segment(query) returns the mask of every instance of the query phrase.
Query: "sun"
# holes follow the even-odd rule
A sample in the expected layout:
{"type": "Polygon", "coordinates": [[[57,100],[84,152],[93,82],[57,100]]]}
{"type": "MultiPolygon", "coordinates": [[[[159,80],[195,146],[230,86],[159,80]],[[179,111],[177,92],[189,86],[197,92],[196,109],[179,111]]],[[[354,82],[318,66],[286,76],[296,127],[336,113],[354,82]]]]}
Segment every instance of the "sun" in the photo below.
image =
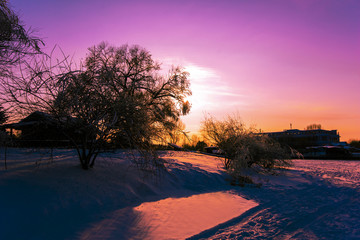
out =
{"type": "Polygon", "coordinates": [[[189,78],[191,83],[192,96],[188,97],[189,102],[191,102],[193,110],[203,110],[210,106],[212,102],[212,96],[211,91],[213,87],[212,83],[215,78],[217,78],[217,74],[211,69],[206,68],[195,65],[188,65],[184,68],[190,74],[189,78]]]}

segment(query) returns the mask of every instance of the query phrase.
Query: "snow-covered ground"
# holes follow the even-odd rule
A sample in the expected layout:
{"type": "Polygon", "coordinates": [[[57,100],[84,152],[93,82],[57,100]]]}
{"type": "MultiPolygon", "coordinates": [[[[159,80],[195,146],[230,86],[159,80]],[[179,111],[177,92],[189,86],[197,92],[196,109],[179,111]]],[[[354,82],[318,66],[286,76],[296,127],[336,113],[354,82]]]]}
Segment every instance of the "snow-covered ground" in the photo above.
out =
{"type": "Polygon", "coordinates": [[[101,155],[94,169],[87,171],[80,169],[74,150],[54,150],[51,157],[51,152],[45,150],[7,149],[7,171],[4,165],[4,149],[0,149],[0,239],[184,239],[189,237],[193,239],[360,239],[360,195],[359,191],[360,175],[360,162],[340,161],[295,160],[293,167],[276,175],[262,175],[254,178],[263,184],[261,188],[251,186],[241,187],[230,186],[218,158],[195,153],[173,152],[162,152],[161,156],[167,161],[168,171],[160,171],[157,176],[146,173],[141,173],[128,163],[133,154],[125,151],[101,155]]]}
{"type": "Polygon", "coordinates": [[[294,166],[288,170],[281,173],[277,176],[264,176],[260,179],[264,184],[261,189],[247,188],[239,189],[239,195],[255,201],[260,204],[237,218],[196,235],[191,239],[360,239],[360,162],[356,161],[308,160],[294,160],[294,166]]]}

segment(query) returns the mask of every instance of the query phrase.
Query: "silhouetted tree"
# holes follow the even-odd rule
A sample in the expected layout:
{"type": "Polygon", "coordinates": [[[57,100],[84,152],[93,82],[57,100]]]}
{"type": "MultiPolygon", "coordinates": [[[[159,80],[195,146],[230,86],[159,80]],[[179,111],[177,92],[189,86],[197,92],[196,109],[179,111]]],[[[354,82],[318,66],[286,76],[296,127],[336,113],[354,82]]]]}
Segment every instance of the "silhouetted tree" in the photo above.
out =
{"type": "Polygon", "coordinates": [[[205,151],[205,147],[207,147],[207,144],[203,141],[198,141],[195,146],[195,150],[204,152],[205,151]]]}
{"type": "Polygon", "coordinates": [[[8,6],[6,1],[0,1],[0,77],[8,75],[11,71],[11,67],[16,64],[21,62],[24,56],[32,55],[40,53],[39,45],[43,43],[40,39],[33,36],[30,30],[26,30],[24,26],[21,22],[18,17],[8,6]]]}
{"type": "Polygon", "coordinates": [[[355,148],[359,148],[360,150],[360,140],[351,140],[350,142],[350,146],[355,148]]]}
{"type": "Polygon", "coordinates": [[[309,125],[305,128],[308,130],[315,130],[322,129],[322,128],[321,124],[313,124],[309,125]]]}
{"type": "Polygon", "coordinates": [[[174,121],[169,127],[167,132],[165,132],[164,140],[167,142],[174,144],[179,144],[180,140],[184,137],[188,137],[185,131],[185,124],[181,121],[174,121]]]}
{"type": "Polygon", "coordinates": [[[97,156],[110,142],[121,139],[122,145],[140,150],[144,157],[136,162],[141,168],[150,168],[163,165],[152,151],[152,142],[160,138],[164,132],[174,127],[179,120],[180,116],[188,113],[191,105],[186,100],[186,96],[190,95],[188,74],[179,67],[173,67],[167,75],[162,74],[160,64],[153,60],[151,54],[141,47],[124,45],[120,47],[107,46],[104,42],[96,46],[89,48],[89,53],[86,57],[84,67],[73,70],[66,58],[56,64],[51,64],[51,58],[46,57],[27,65],[26,71],[18,77],[14,77],[9,81],[2,81],[2,99],[12,106],[11,110],[40,111],[50,113],[66,129],[74,129],[76,134],[70,131],[64,131],[77,150],[82,167],[86,169],[93,167],[97,156]]]}

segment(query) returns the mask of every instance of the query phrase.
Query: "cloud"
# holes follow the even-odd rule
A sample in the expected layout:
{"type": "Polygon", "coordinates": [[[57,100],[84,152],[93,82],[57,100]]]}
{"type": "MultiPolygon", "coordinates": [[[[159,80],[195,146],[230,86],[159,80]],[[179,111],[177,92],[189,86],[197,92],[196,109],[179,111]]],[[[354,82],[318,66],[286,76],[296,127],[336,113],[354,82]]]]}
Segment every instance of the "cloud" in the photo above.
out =
{"type": "Polygon", "coordinates": [[[213,69],[209,68],[202,67],[195,65],[190,64],[190,65],[185,66],[185,70],[189,72],[190,74],[190,79],[196,82],[202,82],[210,79],[215,80],[220,79],[220,77],[213,69]]]}
{"type": "Polygon", "coordinates": [[[223,80],[220,73],[219,73],[214,69],[201,66],[194,64],[189,63],[185,66],[185,70],[190,73],[191,88],[193,92],[193,96],[189,99],[192,103],[193,107],[193,111],[206,111],[218,109],[222,109],[232,106],[242,106],[246,105],[245,99],[246,97],[240,93],[239,89],[234,88],[229,85],[228,82],[223,80]]]}

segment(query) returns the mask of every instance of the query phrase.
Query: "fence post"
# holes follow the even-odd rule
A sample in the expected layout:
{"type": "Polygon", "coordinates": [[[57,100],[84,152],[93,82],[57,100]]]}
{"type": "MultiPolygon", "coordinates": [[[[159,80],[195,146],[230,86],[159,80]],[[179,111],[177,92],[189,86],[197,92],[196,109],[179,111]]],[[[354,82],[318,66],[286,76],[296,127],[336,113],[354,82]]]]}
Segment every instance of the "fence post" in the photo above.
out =
{"type": "Polygon", "coordinates": [[[5,170],[7,170],[7,142],[5,139],[5,147],[4,158],[5,170]]]}

